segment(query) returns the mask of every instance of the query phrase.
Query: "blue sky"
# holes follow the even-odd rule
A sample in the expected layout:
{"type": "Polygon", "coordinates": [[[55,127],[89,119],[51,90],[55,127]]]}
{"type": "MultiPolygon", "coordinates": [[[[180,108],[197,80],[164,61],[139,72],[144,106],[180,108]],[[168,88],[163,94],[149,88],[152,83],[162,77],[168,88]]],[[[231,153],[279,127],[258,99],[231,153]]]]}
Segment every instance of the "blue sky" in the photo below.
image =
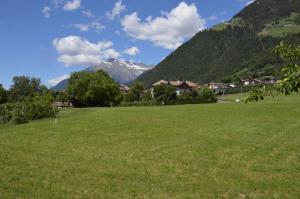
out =
{"type": "Polygon", "coordinates": [[[229,19],[249,3],[249,0],[130,0],[29,0],[1,0],[0,7],[0,83],[9,88],[13,76],[20,75],[32,76],[40,78],[44,84],[50,87],[58,81],[66,77],[72,72],[81,70],[89,66],[102,61],[110,57],[127,60],[132,60],[149,64],[157,64],[183,42],[189,39],[198,31],[229,19]]]}

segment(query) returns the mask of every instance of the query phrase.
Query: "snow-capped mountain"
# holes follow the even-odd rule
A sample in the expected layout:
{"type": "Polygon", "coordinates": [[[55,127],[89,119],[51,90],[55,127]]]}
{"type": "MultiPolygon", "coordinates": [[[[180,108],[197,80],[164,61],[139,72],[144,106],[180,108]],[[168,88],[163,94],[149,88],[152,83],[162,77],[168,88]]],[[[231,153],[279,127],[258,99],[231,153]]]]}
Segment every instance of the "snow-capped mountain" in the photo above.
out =
{"type": "MultiPolygon", "coordinates": [[[[93,72],[100,70],[102,70],[106,72],[116,81],[123,84],[126,83],[133,81],[142,74],[153,67],[152,65],[146,65],[142,63],[136,63],[129,61],[123,61],[115,59],[110,59],[108,60],[103,62],[97,65],[85,69],[86,71],[93,72]]],[[[60,91],[65,89],[68,83],[68,79],[67,79],[60,82],[55,86],[51,89],[55,91],[60,91]]]]}
{"type": "Polygon", "coordinates": [[[110,59],[100,64],[90,67],[86,69],[87,71],[94,72],[98,70],[102,70],[105,71],[116,81],[123,83],[129,82],[134,80],[143,73],[153,67],[128,61],[122,61],[114,59],[110,59]]]}

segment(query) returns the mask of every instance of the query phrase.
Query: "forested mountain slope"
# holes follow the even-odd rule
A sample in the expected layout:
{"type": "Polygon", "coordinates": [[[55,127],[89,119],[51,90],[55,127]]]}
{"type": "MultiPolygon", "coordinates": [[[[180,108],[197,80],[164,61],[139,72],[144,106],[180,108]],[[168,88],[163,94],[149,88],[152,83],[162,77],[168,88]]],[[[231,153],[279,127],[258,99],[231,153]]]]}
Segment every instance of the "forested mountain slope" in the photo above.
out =
{"type": "Polygon", "coordinates": [[[189,80],[202,83],[213,81],[235,81],[238,79],[251,76],[256,77],[267,75],[277,75],[282,61],[271,51],[280,41],[284,41],[296,44],[300,44],[300,0],[258,0],[245,8],[228,22],[221,23],[211,28],[198,33],[193,38],[182,45],[154,68],[141,75],[139,79],[148,85],[161,79],[170,80],[189,80]]]}

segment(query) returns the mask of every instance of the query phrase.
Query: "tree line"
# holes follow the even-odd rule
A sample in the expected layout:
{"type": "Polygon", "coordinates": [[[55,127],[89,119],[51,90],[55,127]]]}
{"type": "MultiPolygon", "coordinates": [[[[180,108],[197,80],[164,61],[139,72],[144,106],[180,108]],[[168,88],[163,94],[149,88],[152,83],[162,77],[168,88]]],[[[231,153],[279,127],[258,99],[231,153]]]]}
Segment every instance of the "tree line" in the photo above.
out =
{"type": "Polygon", "coordinates": [[[92,73],[84,71],[80,72],[76,72],[71,75],[66,91],[56,93],[41,84],[40,79],[23,76],[18,76],[14,77],[12,86],[7,90],[0,84],[0,123],[25,123],[30,121],[44,118],[55,117],[58,112],[58,108],[54,106],[54,101],[71,103],[75,107],[103,107],[126,106],[151,105],[199,103],[213,103],[218,100],[210,89],[206,88],[185,93],[178,96],[175,87],[168,85],[161,85],[154,88],[153,91],[146,89],[141,82],[135,82],[131,87],[127,93],[122,93],[119,88],[119,84],[112,79],[106,72],[100,70],[96,72],[92,73]]]}
{"type": "Polygon", "coordinates": [[[137,81],[132,86],[127,94],[125,94],[124,99],[122,103],[123,106],[142,105],[142,106],[149,105],[170,105],[189,104],[212,103],[217,103],[217,98],[213,92],[213,91],[206,87],[199,89],[194,89],[187,92],[180,93],[180,95],[178,95],[174,86],[170,85],[160,85],[156,86],[152,89],[145,89],[141,82],[137,81]]]}
{"type": "Polygon", "coordinates": [[[34,120],[51,117],[55,117],[58,111],[53,105],[55,99],[52,91],[47,88],[46,86],[42,85],[40,79],[23,76],[17,76],[13,78],[13,84],[9,90],[4,89],[0,83],[0,124],[7,123],[14,123],[18,124],[21,123],[25,123],[31,120],[34,120]]]}

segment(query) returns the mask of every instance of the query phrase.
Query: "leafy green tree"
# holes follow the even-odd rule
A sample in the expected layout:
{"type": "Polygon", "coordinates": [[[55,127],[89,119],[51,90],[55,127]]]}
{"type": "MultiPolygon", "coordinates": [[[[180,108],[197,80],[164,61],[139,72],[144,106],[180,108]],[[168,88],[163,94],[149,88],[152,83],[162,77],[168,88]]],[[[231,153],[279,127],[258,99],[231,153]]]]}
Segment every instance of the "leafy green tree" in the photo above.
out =
{"type": "Polygon", "coordinates": [[[283,79],[276,84],[272,87],[264,87],[257,89],[254,90],[250,92],[250,95],[246,101],[246,103],[252,101],[258,101],[264,99],[264,96],[274,96],[277,94],[282,93],[286,95],[289,95],[294,92],[299,92],[300,88],[300,66],[298,65],[300,61],[300,46],[291,45],[285,44],[282,42],[276,47],[274,52],[276,53],[284,60],[285,64],[282,69],[281,71],[282,73],[283,79]]]}
{"type": "Polygon", "coordinates": [[[177,96],[175,87],[174,87],[170,85],[158,85],[160,86],[156,86],[153,91],[155,100],[159,102],[165,103],[165,102],[169,101],[176,100],[177,96]]]}
{"type": "Polygon", "coordinates": [[[128,92],[126,97],[126,101],[131,102],[138,102],[142,100],[142,98],[144,91],[144,87],[142,83],[143,82],[137,81],[130,87],[129,92],[128,92]]]}
{"type": "Polygon", "coordinates": [[[35,96],[35,95],[39,95],[45,92],[47,92],[47,88],[46,87],[41,85],[41,83],[40,79],[27,77],[25,76],[17,76],[13,78],[13,84],[9,91],[9,97],[10,101],[18,102],[22,101],[27,97],[31,98],[35,96]]]}
{"type": "Polygon", "coordinates": [[[67,92],[66,91],[62,91],[61,93],[60,91],[56,97],[56,100],[60,102],[64,102],[62,103],[67,102],[69,101],[69,96],[67,92]]]}
{"type": "Polygon", "coordinates": [[[77,107],[98,106],[106,107],[113,106],[120,104],[122,97],[117,83],[113,80],[110,77],[106,72],[102,71],[98,71],[94,73],[87,72],[82,70],[82,72],[72,73],[67,90],[68,93],[71,99],[72,104],[77,107]]]}
{"type": "Polygon", "coordinates": [[[6,103],[8,100],[8,95],[7,91],[3,88],[2,84],[0,84],[0,104],[6,103]]]}
{"type": "Polygon", "coordinates": [[[213,91],[207,87],[202,87],[204,88],[201,88],[198,92],[199,101],[202,103],[215,103],[217,102],[217,98],[213,91]]]}
{"type": "Polygon", "coordinates": [[[150,90],[148,90],[145,92],[144,93],[142,96],[142,101],[146,102],[147,101],[152,101],[153,99],[152,94],[150,90]]]}
{"type": "Polygon", "coordinates": [[[283,76],[283,80],[279,82],[278,88],[280,92],[286,94],[284,95],[288,95],[294,92],[299,92],[300,88],[300,66],[298,65],[300,61],[300,46],[288,45],[281,42],[281,44],[276,47],[275,51],[285,62],[285,64],[282,70],[283,76]]]}

